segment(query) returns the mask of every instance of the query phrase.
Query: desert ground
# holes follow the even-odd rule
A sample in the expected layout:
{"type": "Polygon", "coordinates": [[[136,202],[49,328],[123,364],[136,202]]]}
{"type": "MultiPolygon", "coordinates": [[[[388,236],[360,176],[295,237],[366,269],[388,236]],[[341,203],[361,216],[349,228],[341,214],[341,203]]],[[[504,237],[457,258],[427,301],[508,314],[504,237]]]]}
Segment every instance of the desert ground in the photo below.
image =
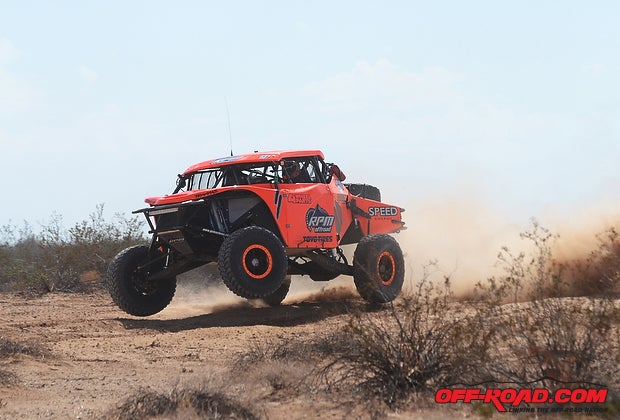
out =
{"type": "MultiPolygon", "coordinates": [[[[0,339],[21,345],[19,351],[6,352],[0,360],[0,418],[97,418],[118,416],[119,408],[131,396],[150,391],[166,393],[174,389],[200,388],[220,393],[245,405],[259,418],[279,419],[290,418],[368,418],[372,415],[367,406],[353,399],[322,391],[312,392],[310,385],[298,386],[308,381],[312,367],[300,362],[270,361],[242,364],[243,357],[254,349],[270,349],[289,342],[310,339],[342,327],[349,319],[351,309],[365,305],[353,289],[350,279],[344,283],[337,280],[332,289],[320,290],[321,284],[299,284],[294,280],[292,289],[283,306],[273,308],[239,299],[222,287],[199,287],[181,282],[171,305],[159,314],[145,318],[132,317],[119,310],[104,291],[85,294],[51,293],[36,297],[12,293],[0,294],[0,339]]],[[[446,415],[427,403],[423,406],[385,413],[388,418],[440,418],[446,415]]],[[[471,417],[470,410],[458,414],[471,417]]]]}

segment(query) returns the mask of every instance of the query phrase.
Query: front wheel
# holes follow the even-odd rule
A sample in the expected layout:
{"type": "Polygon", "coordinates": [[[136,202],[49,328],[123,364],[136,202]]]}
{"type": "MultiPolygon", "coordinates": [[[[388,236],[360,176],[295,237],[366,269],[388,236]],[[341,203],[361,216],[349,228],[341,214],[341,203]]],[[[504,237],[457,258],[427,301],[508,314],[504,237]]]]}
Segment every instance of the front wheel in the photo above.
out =
{"type": "Polygon", "coordinates": [[[288,267],[288,262],[283,244],[277,236],[269,230],[256,226],[250,226],[236,231],[229,235],[222,244],[218,256],[218,263],[221,276],[224,282],[231,291],[239,296],[250,299],[257,298],[263,298],[276,292],[283,283],[288,267]]]}
{"type": "Polygon", "coordinates": [[[148,316],[160,312],[172,301],[176,288],[176,277],[154,281],[150,281],[150,275],[163,270],[163,254],[151,254],[148,246],[138,245],[122,250],[111,262],[108,270],[107,283],[110,295],[119,308],[132,315],[139,316],[148,316]]]}
{"type": "Polygon", "coordinates": [[[358,244],[354,254],[353,269],[354,282],[359,293],[365,300],[371,303],[387,303],[396,298],[401,291],[404,280],[404,258],[400,247],[394,238],[386,234],[370,235],[363,238],[358,244]]]}

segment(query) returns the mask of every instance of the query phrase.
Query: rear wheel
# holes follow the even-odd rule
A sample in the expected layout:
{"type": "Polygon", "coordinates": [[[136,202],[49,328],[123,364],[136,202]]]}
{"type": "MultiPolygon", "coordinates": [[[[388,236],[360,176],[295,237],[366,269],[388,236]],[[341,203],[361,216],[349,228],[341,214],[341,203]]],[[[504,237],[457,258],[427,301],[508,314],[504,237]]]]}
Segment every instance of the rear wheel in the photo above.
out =
{"type": "Polygon", "coordinates": [[[148,246],[138,245],[123,250],[113,259],[109,267],[107,279],[109,292],[114,302],[124,311],[134,316],[148,316],[160,312],[172,301],[176,288],[176,277],[154,281],[150,281],[150,276],[161,271],[164,265],[164,261],[161,254],[150,254],[148,246]]]}
{"type": "Polygon", "coordinates": [[[276,292],[282,284],[286,275],[288,263],[283,245],[279,238],[269,230],[255,226],[251,226],[235,231],[225,239],[219,251],[218,262],[220,273],[224,282],[233,293],[245,298],[263,298],[276,292]]]}
{"type": "Polygon", "coordinates": [[[384,303],[389,302],[396,298],[401,291],[404,280],[404,258],[399,245],[394,238],[385,234],[379,235],[370,235],[363,238],[358,244],[354,254],[353,269],[354,281],[359,294],[367,301],[373,303],[384,303]]]}

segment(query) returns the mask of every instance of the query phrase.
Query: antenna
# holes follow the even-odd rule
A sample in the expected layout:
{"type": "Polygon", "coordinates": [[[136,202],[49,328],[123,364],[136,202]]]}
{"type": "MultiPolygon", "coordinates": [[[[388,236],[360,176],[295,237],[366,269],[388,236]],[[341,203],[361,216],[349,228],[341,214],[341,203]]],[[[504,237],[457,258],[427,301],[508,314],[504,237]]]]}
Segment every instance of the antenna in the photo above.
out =
{"type": "Polygon", "coordinates": [[[229,136],[230,150],[230,156],[234,156],[233,155],[232,138],[231,127],[229,110],[228,105],[227,99],[225,96],[225,103],[227,115],[228,125],[229,136]]]}

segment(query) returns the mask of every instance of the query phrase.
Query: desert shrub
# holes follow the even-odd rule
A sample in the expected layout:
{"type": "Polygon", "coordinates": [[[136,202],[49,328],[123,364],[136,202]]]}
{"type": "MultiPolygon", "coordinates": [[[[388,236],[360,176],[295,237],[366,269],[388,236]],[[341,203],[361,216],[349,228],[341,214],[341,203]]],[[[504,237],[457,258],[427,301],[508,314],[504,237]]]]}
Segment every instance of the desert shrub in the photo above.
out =
{"type": "MultiPolygon", "coordinates": [[[[324,364],[321,375],[329,386],[341,389],[352,388],[365,400],[378,397],[392,408],[413,394],[422,394],[445,386],[510,387],[543,386],[551,390],[569,386],[604,386],[617,391],[620,386],[620,365],[619,306],[612,294],[583,297],[569,297],[580,279],[579,266],[566,261],[560,263],[554,259],[552,250],[557,236],[535,222],[520,236],[534,246],[532,252],[515,254],[503,247],[498,259],[503,269],[502,274],[479,283],[470,301],[457,301],[453,298],[448,277],[442,286],[429,281],[427,272],[417,284],[413,294],[406,294],[386,310],[361,312],[354,315],[345,329],[331,337],[333,358],[324,364]]],[[[612,235],[602,242],[600,248],[591,254],[590,262],[603,261],[605,270],[599,270],[602,283],[616,275],[616,238],[612,235]]]]}
{"type": "Polygon", "coordinates": [[[0,359],[15,355],[22,354],[33,356],[42,356],[45,352],[41,348],[35,345],[29,344],[20,343],[0,336],[0,359]]]}
{"type": "Polygon", "coordinates": [[[563,264],[568,286],[569,293],[574,296],[620,296],[620,242],[619,235],[615,227],[611,227],[602,232],[597,235],[598,246],[585,257],[577,259],[563,264]]]}
{"type": "MultiPolygon", "coordinates": [[[[27,344],[14,341],[0,336],[0,360],[18,355],[25,355],[37,357],[45,356],[47,352],[36,344],[27,344]]],[[[0,369],[0,386],[9,386],[15,384],[18,380],[17,376],[14,373],[0,369]]],[[[0,408],[3,406],[0,403],[0,408]]]]}
{"type": "Polygon", "coordinates": [[[134,420],[152,418],[168,418],[178,415],[184,418],[190,417],[192,414],[198,418],[259,419],[249,408],[218,393],[212,393],[205,390],[176,389],[169,393],[159,393],[149,390],[143,390],[130,397],[108,414],[107,418],[120,420],[129,419],[134,420]]]}
{"type": "Polygon", "coordinates": [[[35,263],[41,259],[42,251],[36,237],[32,232],[30,225],[25,222],[20,228],[10,224],[3,226],[0,230],[0,268],[0,291],[4,290],[19,289],[33,287],[43,281],[43,274],[35,263]]]}
{"type": "Polygon", "coordinates": [[[0,272],[0,290],[32,290],[40,292],[57,291],[83,291],[89,289],[81,279],[93,281],[92,285],[97,285],[96,281],[102,279],[112,258],[122,249],[145,241],[143,230],[143,222],[136,217],[126,218],[117,214],[111,222],[104,217],[104,207],[101,203],[88,218],[67,229],[63,227],[61,216],[54,214],[46,224],[42,225],[39,233],[34,234],[27,223],[20,230],[12,225],[5,225],[0,232],[0,263],[5,269],[0,272]]]}
{"type": "Polygon", "coordinates": [[[267,387],[268,398],[275,399],[284,399],[316,392],[320,387],[316,386],[315,375],[316,366],[321,364],[326,358],[331,356],[330,350],[323,344],[332,336],[327,333],[320,335],[319,339],[308,337],[301,339],[288,339],[280,341],[258,342],[252,342],[247,349],[236,355],[233,371],[238,374],[242,374],[245,379],[252,378],[259,384],[267,387]]]}
{"type": "Polygon", "coordinates": [[[600,283],[608,282],[604,287],[596,287],[596,291],[609,290],[610,283],[605,276],[615,270],[609,254],[615,251],[615,235],[610,242],[603,241],[598,249],[592,252],[587,266],[570,261],[558,262],[554,259],[552,251],[554,242],[557,237],[534,221],[530,229],[520,235],[534,246],[531,253],[512,254],[507,248],[502,248],[499,259],[504,269],[504,274],[478,284],[477,290],[488,317],[496,326],[496,346],[499,351],[489,354],[490,358],[486,366],[488,376],[498,383],[527,384],[538,382],[551,390],[565,385],[584,386],[595,384],[617,390],[620,385],[620,364],[619,305],[611,293],[584,297],[565,297],[574,295],[576,285],[593,281],[594,265],[597,261],[605,263],[599,272],[600,283]]]}
{"type": "Polygon", "coordinates": [[[473,379],[478,365],[485,359],[491,337],[488,329],[479,328],[480,320],[475,312],[454,303],[450,283],[447,276],[443,285],[436,285],[425,276],[417,283],[415,293],[405,294],[399,302],[391,305],[385,310],[358,313],[353,316],[345,329],[331,337],[333,358],[322,370],[322,375],[329,387],[352,388],[365,399],[379,398],[389,406],[395,406],[410,394],[432,390],[444,384],[473,379]]]}

